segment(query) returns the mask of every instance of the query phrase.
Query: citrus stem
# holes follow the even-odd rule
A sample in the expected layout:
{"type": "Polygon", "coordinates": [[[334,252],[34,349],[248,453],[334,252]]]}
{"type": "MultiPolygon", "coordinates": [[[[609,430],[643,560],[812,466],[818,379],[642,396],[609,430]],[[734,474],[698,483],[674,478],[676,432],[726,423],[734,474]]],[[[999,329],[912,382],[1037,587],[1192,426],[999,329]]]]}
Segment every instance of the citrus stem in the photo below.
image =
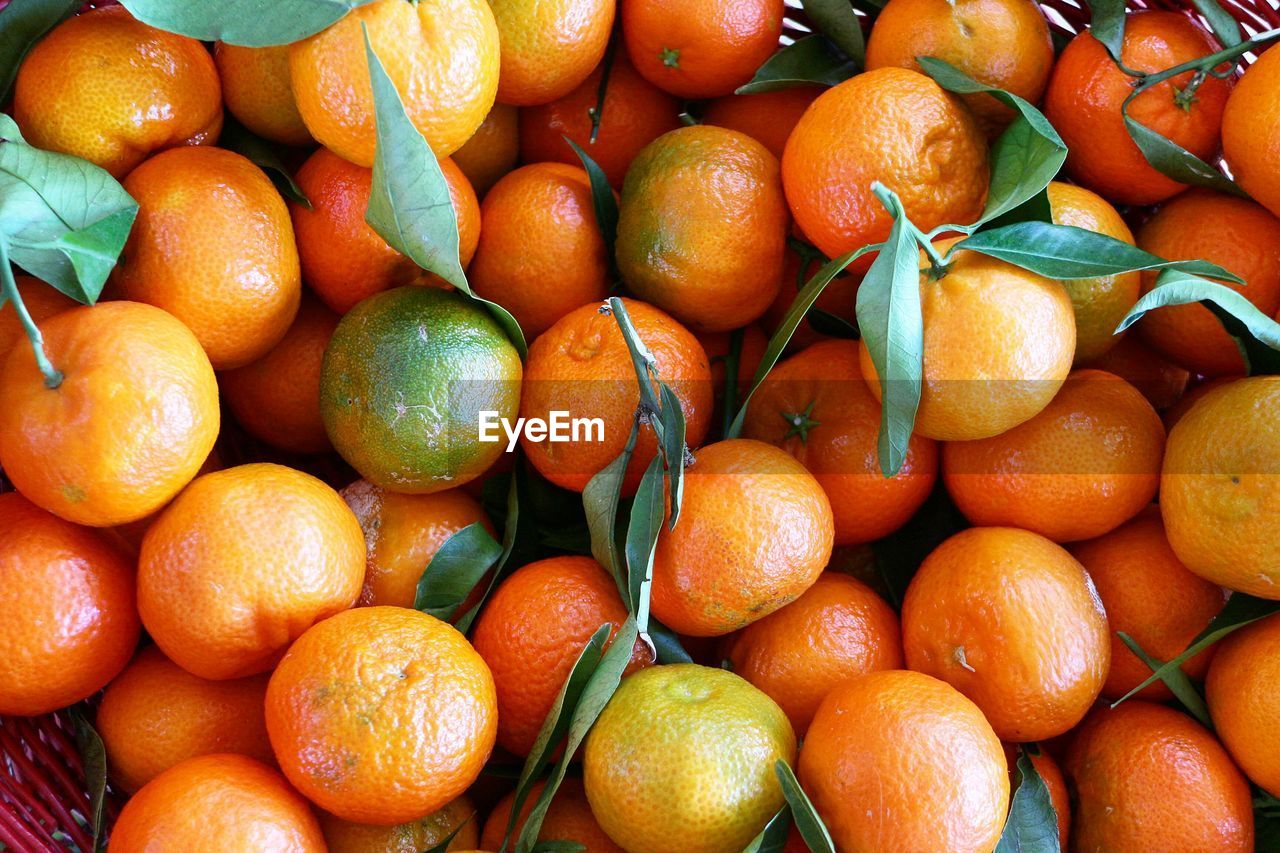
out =
{"type": "Polygon", "coordinates": [[[1211,54],[1188,61],[1156,73],[1130,75],[1141,81],[1127,100],[1131,100],[1137,93],[1188,71],[1209,72],[1223,62],[1235,60],[1245,53],[1280,38],[1280,27],[1259,34],[1253,38],[1211,54]]]}
{"type": "Polygon", "coordinates": [[[19,293],[8,259],[7,244],[0,238],[0,291],[12,304],[22,326],[31,344],[37,365],[43,375],[46,388],[57,389],[63,381],[63,374],[52,365],[45,352],[42,333],[30,315],[19,293]]]}
{"type": "Polygon", "coordinates": [[[878,181],[873,181],[871,188],[872,192],[894,219],[907,229],[919,247],[923,250],[930,262],[929,278],[937,281],[947,273],[948,263],[938,252],[932,243],[931,236],[923,232],[909,220],[899,198],[894,192],[878,181]]]}

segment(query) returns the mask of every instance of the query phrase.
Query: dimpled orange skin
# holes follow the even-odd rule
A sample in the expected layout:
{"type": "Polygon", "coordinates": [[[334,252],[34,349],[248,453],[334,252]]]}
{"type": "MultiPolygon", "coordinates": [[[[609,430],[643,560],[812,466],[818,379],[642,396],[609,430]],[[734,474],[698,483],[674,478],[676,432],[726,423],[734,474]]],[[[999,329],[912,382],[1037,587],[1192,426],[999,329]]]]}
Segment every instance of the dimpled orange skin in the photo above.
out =
{"type": "Polygon", "coordinates": [[[1280,747],[1275,740],[1273,722],[1280,711],[1280,666],[1280,618],[1270,616],[1242,628],[1219,642],[1205,682],[1206,701],[1218,736],[1238,765],[1252,781],[1273,795],[1280,790],[1280,747]]]}
{"type": "Polygon", "coordinates": [[[1179,401],[1186,390],[1190,377],[1188,371],[1165,359],[1141,342],[1140,336],[1125,334],[1104,354],[1081,365],[1081,367],[1102,370],[1119,376],[1137,388],[1157,410],[1164,411],[1179,401]]]}
{"type": "Polygon", "coordinates": [[[355,603],[364,573],[365,549],[359,522],[334,490],[310,475],[275,464],[254,463],[199,476],[154,522],[144,537],[139,560],[138,583],[139,608],[145,628],[164,652],[186,670],[207,679],[238,678],[270,670],[292,642],[313,624],[355,603]]]}
{"type": "Polygon", "coordinates": [[[728,655],[733,671],[766,693],[785,711],[798,735],[803,737],[821,702],[834,687],[854,677],[876,670],[902,669],[903,663],[900,626],[896,614],[882,598],[863,582],[835,572],[824,572],[807,591],[791,604],[750,625],[729,640],[728,655]]]}
{"type": "MultiPolygon", "coordinates": [[[[542,840],[574,841],[587,847],[586,853],[623,853],[623,849],[613,842],[599,825],[590,808],[582,781],[574,778],[566,778],[556,791],[542,823],[538,838],[542,840]]],[[[506,833],[514,800],[514,790],[499,801],[485,822],[480,841],[481,848],[496,851],[501,846],[506,833]]],[[[532,786],[511,836],[513,846],[546,783],[538,782],[532,786]]]]}
{"type": "Polygon", "coordinates": [[[301,275],[293,230],[285,203],[262,170],[238,153],[210,147],[183,147],[158,154],[134,170],[122,184],[139,204],[139,212],[114,277],[114,294],[121,298],[153,304],[171,313],[191,329],[218,370],[240,367],[261,357],[283,338],[297,312],[301,294],[301,275]]]}
{"type": "Polygon", "coordinates": [[[519,109],[503,104],[495,104],[480,126],[462,147],[450,157],[467,178],[476,193],[482,197],[504,175],[513,169],[519,157],[519,109]]]}
{"type": "Polygon", "coordinates": [[[617,226],[616,262],[623,279],[636,295],[658,306],[697,331],[725,331],[743,326],[761,316],[778,295],[789,219],[776,159],[761,143],[736,131],[700,124],[671,131],[651,143],[634,159],[623,187],[617,226]]]}
{"type": "MultiPolygon", "coordinates": [[[[1138,246],[1169,261],[1199,259],[1215,263],[1243,279],[1244,283],[1217,282],[1239,293],[1270,318],[1280,309],[1280,220],[1263,207],[1249,200],[1207,190],[1194,189],[1164,204],[1138,231],[1138,246]]],[[[1209,376],[1242,375],[1246,368],[1237,346],[1210,310],[1200,304],[1169,306],[1145,315],[1137,326],[1138,333],[1151,348],[1195,373],[1209,376]]],[[[1155,273],[1142,273],[1143,292],[1148,292],[1157,285],[1155,273]]]]}
{"type": "MultiPolygon", "coordinates": [[[[640,401],[633,362],[615,317],[602,313],[595,303],[571,311],[531,344],[525,365],[519,416],[548,418],[551,410],[569,411],[572,417],[603,418],[603,441],[531,442],[523,435],[521,445],[538,473],[557,485],[580,493],[592,477],[623,452],[640,401]]],[[[658,374],[679,398],[686,423],[686,443],[691,447],[699,446],[708,433],[713,405],[710,369],[705,352],[691,333],[665,313],[641,301],[622,299],[631,320],[645,346],[655,357],[658,374]]],[[[632,495],[658,446],[651,427],[643,425],[624,482],[624,492],[632,495]]]]}
{"type": "MultiPolygon", "coordinates": [[[[78,303],[36,278],[24,275],[15,275],[15,281],[19,295],[28,313],[37,326],[43,326],[43,321],[66,310],[75,307],[78,303]]],[[[16,345],[26,345],[26,334],[17,313],[10,300],[6,300],[0,307],[0,367],[2,367],[5,356],[16,345]]]]}
{"type": "Polygon", "coordinates": [[[487,667],[463,635],[444,622],[414,610],[392,607],[369,607],[347,611],[315,625],[292,646],[271,677],[265,702],[268,733],[283,771],[296,788],[322,808],[347,821],[388,825],[408,822],[440,808],[464,792],[477,776],[493,748],[497,719],[493,679],[487,667]]]}
{"type": "Polygon", "coordinates": [[[862,544],[884,537],[903,525],[922,505],[934,486],[938,468],[938,447],[932,440],[912,434],[902,467],[892,478],[883,476],[876,448],[882,408],[862,379],[857,342],[847,340],[826,340],[815,344],[777,365],[753,395],[741,435],[770,443],[788,451],[814,475],[832,503],[836,546],[862,544]]]}
{"type": "Polygon", "coordinates": [[[991,851],[1000,837],[1010,799],[1008,770],[1000,742],[977,707],[948,684],[918,672],[896,670],[875,672],[846,681],[827,695],[809,728],[798,763],[798,777],[840,850],[904,850],[991,851]]]}
{"type": "Polygon", "coordinates": [[[19,68],[14,91],[13,114],[29,145],[85,158],[120,178],[154,152],[175,146],[214,144],[223,122],[220,82],[213,61],[200,41],[153,28],[135,20],[124,8],[114,6],[87,11],[63,22],[34,46],[19,68]]]}
{"type": "Polygon", "coordinates": [[[609,257],[595,217],[588,175],[583,169],[559,163],[536,163],[519,168],[497,181],[482,203],[480,237],[468,278],[476,294],[502,305],[515,316],[528,340],[534,339],[572,309],[603,300],[609,293],[609,257]]]}
{"type": "Polygon", "coordinates": [[[1254,826],[1248,783],[1213,735],[1180,711],[1148,702],[1131,700],[1111,709],[1103,707],[1093,712],[1079,729],[1063,763],[1073,801],[1072,841],[1074,850],[1118,850],[1247,851],[1253,850],[1254,826]]]}
{"type": "Polygon", "coordinates": [[[1064,733],[1082,719],[1102,689],[1110,663],[1109,630],[1103,606],[1086,571],[1067,551],[1036,533],[1012,528],[971,528],[947,539],[926,558],[906,591],[902,609],[903,642],[908,668],[944,679],[978,704],[1000,738],[1017,742],[1039,741],[1064,733]]]}
{"type": "MultiPolygon", "coordinates": [[[[1069,147],[1065,169],[1070,178],[1117,204],[1149,205],[1167,199],[1186,188],[1149,165],[1125,128],[1120,106],[1133,90],[1134,80],[1117,67],[1103,46],[1086,30],[1075,37],[1059,56],[1045,94],[1043,111],[1069,147]]],[[[1175,100],[1176,92],[1186,87],[1193,74],[1188,72],[1149,88],[1131,102],[1126,114],[1204,160],[1212,159],[1218,148],[1223,111],[1230,89],[1229,82],[1209,76],[1195,92],[1194,102],[1185,110],[1175,100]]],[[[1215,52],[1219,49],[1208,35],[1181,13],[1169,11],[1143,11],[1127,16],[1121,57],[1126,67],[1139,72],[1158,72],[1215,52]]]]}
{"type": "Polygon", "coordinates": [[[498,81],[497,100],[505,105],[530,106],[547,103],[566,95],[583,81],[600,62],[604,55],[614,21],[616,5],[614,0],[490,0],[501,41],[501,64],[498,81]]]}
{"type": "Polygon", "coordinates": [[[1280,469],[1280,447],[1273,417],[1280,403],[1280,379],[1268,375],[1239,380],[1210,391],[1177,422],[1169,436],[1161,478],[1160,505],[1170,545],[1188,569],[1211,582],[1266,599],[1280,599],[1280,496],[1274,488],[1275,473],[1280,469]]]}
{"type": "Polygon", "coordinates": [[[1274,163],[1280,160],[1280,98],[1275,97],[1280,85],[1280,51],[1264,51],[1237,82],[1229,97],[1223,114],[1222,131],[1223,151],[1238,184],[1273,213],[1280,216],[1280,180],[1275,176],[1274,163]]]}
{"type": "Polygon", "coordinates": [[[329,853],[420,853],[442,843],[454,833],[445,850],[455,853],[477,846],[480,836],[476,806],[463,794],[440,809],[420,818],[406,823],[389,826],[353,823],[323,812],[318,815],[329,853]]]}
{"type": "Polygon", "coordinates": [[[214,58],[221,79],[222,93],[226,108],[250,131],[269,140],[288,145],[300,146],[313,144],[313,140],[299,113],[291,86],[288,45],[259,48],[244,47],[218,42],[214,49],[214,58]]]}
{"type": "Polygon", "coordinates": [[[481,124],[494,102],[499,73],[499,32],[487,0],[424,0],[412,4],[401,0],[380,0],[357,8],[320,33],[291,45],[289,57],[293,90],[305,125],[320,144],[359,166],[371,167],[374,161],[376,124],[363,28],[367,28],[369,42],[404,103],[405,112],[440,158],[460,148],[481,124]]]}
{"type": "MultiPolygon", "coordinates": [[[[915,425],[915,433],[948,442],[993,437],[1031,419],[1051,402],[1069,373],[1075,350],[1075,322],[1070,298],[1062,284],[978,253],[960,250],[945,277],[931,282],[922,274],[921,294],[923,329],[923,381],[915,425]]],[[[861,369],[873,394],[879,399],[882,394],[875,367],[865,343],[860,344],[861,369]]],[[[939,250],[945,252],[951,241],[941,241],[939,250]]]]}
{"type": "MultiPolygon", "coordinates": [[[[927,56],[944,60],[980,82],[1009,92],[1037,104],[1047,84],[1055,55],[1047,21],[1033,0],[890,0],[876,18],[866,45],[866,68],[899,67],[922,71],[916,57],[927,56]]],[[[991,139],[1014,119],[1016,112],[985,93],[962,96],[991,139]]]]}
{"type": "Polygon", "coordinates": [[[146,304],[116,302],[71,309],[46,321],[42,327],[45,353],[64,377],[57,390],[47,388],[29,346],[14,347],[0,369],[0,464],[9,480],[34,503],[73,522],[99,527],[114,526],[143,518],[161,508],[193,478],[212,448],[219,430],[217,379],[192,332],[166,312],[146,304]]]}
{"type": "MultiPolygon", "coordinates": [[[[898,194],[911,221],[925,232],[944,223],[968,224],[977,218],[985,203],[989,176],[986,140],[977,122],[960,101],[923,74],[902,68],[883,68],[858,75],[822,93],[791,132],[781,163],[787,201],[801,231],[830,258],[888,238],[892,219],[870,189],[877,180],[898,194]]],[[[873,255],[867,255],[850,266],[857,273],[869,268],[873,255]]]]}
{"type": "Polygon", "coordinates": [[[830,558],[834,533],[831,505],[817,480],[791,455],[771,445],[748,439],[732,439],[704,446],[696,452],[696,463],[686,469],[679,521],[673,530],[664,526],[658,540],[653,567],[652,614],[676,632],[693,636],[720,636],[742,628],[792,602],[815,583],[830,558]]]}
{"type": "Polygon", "coordinates": [[[1160,417],[1138,390],[1120,378],[1099,370],[1074,371],[1048,406],[1030,420],[998,436],[982,440],[945,443],[942,452],[942,474],[948,490],[959,508],[974,525],[1020,527],[1061,543],[1102,536],[1134,516],[1156,497],[1165,437],[1160,417]]]}
{"type": "Polygon", "coordinates": [[[141,650],[127,668],[107,686],[94,722],[106,748],[112,779],[127,792],[134,792],[166,770],[192,757],[218,753],[242,754],[269,764],[275,761],[267,735],[263,707],[268,675],[264,674],[243,679],[212,682],[190,674],[164,656],[156,646],[141,650]]]}
{"type": "Polygon", "coordinates": [[[32,716],[51,712],[91,696],[121,671],[133,652],[139,633],[132,567],[126,556],[98,531],[74,525],[40,509],[18,493],[0,494],[0,598],[8,615],[0,623],[0,714],[32,716]]]}
{"type": "Polygon", "coordinates": [[[623,39],[638,72],[656,86],[677,96],[694,99],[724,96],[751,80],[759,66],[777,50],[785,11],[783,0],[620,0],[623,39]]]}
{"type": "Polygon", "coordinates": [[[220,850],[269,850],[281,853],[322,853],[327,849],[320,828],[308,802],[275,770],[251,758],[239,755],[215,754],[189,759],[160,775],[127,801],[111,832],[107,851],[114,853],[177,848],[220,850]]]}
{"type": "Polygon", "coordinates": [[[817,86],[796,86],[790,88],[758,93],[729,95],[710,101],[702,118],[703,123],[732,129],[750,136],[765,146],[776,157],[781,159],[787,139],[807,108],[825,89],[817,86]]]}

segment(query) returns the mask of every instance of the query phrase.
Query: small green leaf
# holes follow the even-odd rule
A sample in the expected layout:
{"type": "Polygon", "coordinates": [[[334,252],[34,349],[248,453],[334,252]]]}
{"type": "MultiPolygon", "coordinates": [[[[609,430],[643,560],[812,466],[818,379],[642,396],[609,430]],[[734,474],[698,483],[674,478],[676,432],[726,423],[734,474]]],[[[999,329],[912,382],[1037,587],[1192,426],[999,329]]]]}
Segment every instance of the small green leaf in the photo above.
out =
{"type": "Polygon", "coordinates": [[[1103,45],[1114,62],[1119,63],[1123,44],[1126,9],[1126,0],[1086,0],[1091,12],[1089,33],[1103,45]]]}
{"type": "Polygon", "coordinates": [[[597,224],[604,242],[607,258],[616,276],[615,261],[615,249],[619,211],[616,197],[606,175],[599,165],[579,146],[568,137],[564,135],[565,140],[578,156],[588,176],[591,189],[593,206],[597,224]]]}
{"type": "Polygon", "coordinates": [[[522,518],[520,508],[522,486],[528,475],[521,472],[518,459],[508,486],[506,513],[501,554],[493,568],[489,582],[480,600],[453,624],[461,632],[466,635],[484,603],[503,577],[504,571],[518,542],[522,518]]]}
{"type": "Polygon", "coordinates": [[[649,637],[655,649],[657,660],[659,664],[682,663],[693,663],[693,659],[683,647],[677,635],[670,629],[656,620],[651,618],[649,622],[649,637]]]}
{"type": "Polygon", "coordinates": [[[651,591],[655,550],[665,514],[665,496],[663,466],[660,453],[655,455],[642,478],[633,502],[626,537],[625,550],[629,589],[639,633],[644,634],[648,632],[651,591]]]}
{"type": "Polygon", "coordinates": [[[759,834],[744,848],[743,853],[783,853],[792,823],[790,809],[785,804],[770,820],[759,834]]]}
{"type": "Polygon", "coordinates": [[[16,0],[0,11],[0,102],[7,101],[22,61],[31,48],[58,24],[72,15],[82,5],[80,0],[16,0]]]}
{"type": "Polygon", "coordinates": [[[619,549],[616,537],[617,519],[623,481],[637,442],[639,425],[638,419],[633,419],[630,435],[623,452],[604,468],[592,477],[583,491],[583,504],[590,534],[592,556],[613,575],[625,603],[631,607],[629,582],[625,574],[625,561],[619,549]]]}
{"type": "Polygon", "coordinates": [[[95,851],[103,848],[104,828],[104,810],[107,781],[107,761],[105,748],[102,739],[85,715],[83,707],[78,705],[72,707],[69,711],[74,727],[76,743],[82,762],[86,787],[89,794],[90,804],[87,820],[93,839],[93,847],[95,851]]]}
{"type": "Polygon", "coordinates": [[[1243,41],[1243,35],[1238,21],[1221,7],[1216,0],[1191,0],[1194,6],[1204,18],[1219,41],[1225,47],[1229,47],[1239,44],[1243,41]]]}
{"type": "Polygon", "coordinates": [[[502,556],[502,547],[478,521],[453,533],[436,552],[417,583],[414,608],[442,620],[448,621],[463,603],[483,576],[502,556]]]}
{"type": "MultiPolygon", "coordinates": [[[[1162,672],[1160,678],[1184,707],[1190,713],[1207,728],[1212,729],[1213,725],[1204,699],[1197,691],[1184,671],[1179,667],[1162,672]]],[[[1160,670],[1164,662],[1146,653],[1132,636],[1125,632],[1117,631],[1117,635],[1134,654],[1154,673],[1160,670]]]]}
{"type": "Polygon", "coordinates": [[[1047,189],[1039,192],[1023,203],[992,219],[983,225],[988,228],[995,228],[1018,223],[1031,221],[1053,223],[1052,210],[1047,189]]]}
{"type": "Polygon", "coordinates": [[[684,470],[687,449],[686,440],[686,424],[680,400],[666,383],[660,383],[659,394],[662,406],[663,432],[663,454],[667,467],[667,478],[669,482],[670,519],[668,523],[669,529],[674,529],[679,519],[682,502],[684,482],[684,470]]]}
{"type": "Polygon", "coordinates": [[[995,853],[1060,853],[1060,839],[1057,815],[1047,785],[1035,767],[1025,746],[1019,745],[1017,765],[1020,780],[1012,798],[1009,814],[995,853]]]}
{"type": "Polygon", "coordinates": [[[849,0],[802,0],[801,4],[805,12],[818,31],[824,35],[861,69],[865,64],[865,44],[861,24],[851,5],[849,0]]]}
{"type": "Polygon", "coordinates": [[[219,146],[239,153],[261,168],[266,173],[281,195],[302,205],[309,211],[312,207],[309,200],[295,181],[291,173],[279,156],[272,144],[250,132],[238,122],[228,116],[219,139],[219,146]]]}
{"type": "Polygon", "coordinates": [[[345,16],[350,10],[374,1],[372,0],[207,0],[120,0],[134,17],[154,27],[205,41],[218,41],[249,47],[260,47],[289,44],[318,33],[345,16]]]}
{"type": "Polygon", "coordinates": [[[1242,189],[1215,168],[1173,141],[1132,119],[1125,113],[1124,118],[1127,131],[1145,158],[1156,170],[1182,184],[1207,188],[1242,197],[1247,197],[1242,189]]]}
{"type": "Polygon", "coordinates": [[[833,86],[851,77],[859,71],[858,65],[839,51],[832,43],[822,36],[809,36],[800,39],[772,55],[757,71],[753,79],[736,90],[737,94],[759,93],[807,85],[833,86]]]}
{"type": "Polygon", "coordinates": [[[449,846],[457,835],[470,823],[476,819],[476,815],[473,813],[460,823],[444,838],[440,842],[425,850],[421,853],[447,853],[449,846]]]}
{"type": "Polygon", "coordinates": [[[775,771],[781,785],[783,793],[801,837],[812,853],[835,853],[835,846],[829,833],[813,805],[801,787],[791,767],[783,759],[778,759],[775,764],[775,771]]]}
{"type": "Polygon", "coordinates": [[[539,841],[532,849],[531,853],[584,853],[587,849],[586,845],[575,841],[559,840],[549,840],[547,841],[539,841]]]}

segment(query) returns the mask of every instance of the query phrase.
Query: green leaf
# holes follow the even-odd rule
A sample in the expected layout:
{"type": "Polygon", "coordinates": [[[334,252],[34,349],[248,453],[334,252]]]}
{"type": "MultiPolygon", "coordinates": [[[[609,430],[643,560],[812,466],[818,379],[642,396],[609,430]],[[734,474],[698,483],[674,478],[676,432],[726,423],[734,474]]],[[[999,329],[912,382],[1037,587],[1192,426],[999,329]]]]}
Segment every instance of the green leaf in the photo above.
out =
{"type": "Polygon", "coordinates": [[[822,36],[808,36],[799,40],[775,53],[760,66],[752,80],[737,89],[736,94],[759,93],[806,85],[833,86],[851,77],[858,72],[859,66],[840,52],[832,43],[822,36]]]}
{"type": "Polygon", "coordinates": [[[72,15],[81,5],[81,0],[16,0],[0,11],[0,102],[7,101],[21,63],[30,49],[58,24],[72,15]]]}
{"type": "Polygon", "coordinates": [[[662,457],[656,453],[642,477],[633,503],[626,537],[625,550],[629,591],[639,633],[648,634],[650,601],[655,550],[665,515],[665,496],[662,457]]]}
{"type": "Polygon", "coordinates": [[[562,137],[578,156],[588,176],[591,189],[593,206],[597,224],[604,242],[611,269],[615,271],[615,249],[619,211],[617,200],[606,175],[599,165],[579,146],[567,136],[562,137]]]}
{"type": "Polygon", "coordinates": [[[250,132],[241,124],[228,116],[225,120],[223,129],[219,138],[219,146],[240,154],[264,170],[281,195],[300,204],[310,211],[312,206],[305,194],[297,184],[272,144],[250,132]]]}
{"type": "Polygon", "coordinates": [[[475,522],[453,533],[436,552],[417,583],[413,608],[447,622],[454,615],[483,576],[502,556],[502,547],[479,522],[475,522]]]}
{"type": "Polygon", "coordinates": [[[687,449],[686,440],[686,423],[679,398],[665,382],[659,385],[659,394],[662,407],[663,431],[663,445],[662,452],[667,465],[667,478],[669,482],[670,518],[668,523],[669,529],[674,529],[680,516],[682,502],[684,481],[684,470],[687,449]]]}
{"type": "Polygon", "coordinates": [[[1016,766],[1019,772],[1020,780],[1012,799],[1009,814],[995,853],[1060,853],[1060,840],[1057,815],[1047,786],[1035,767],[1025,746],[1019,746],[1016,766]]]}
{"type": "Polygon", "coordinates": [[[1238,21],[1228,13],[1214,0],[1191,0],[1194,6],[1204,18],[1219,41],[1225,47],[1229,47],[1239,44],[1244,40],[1238,21]]]}
{"type": "Polygon", "coordinates": [[[503,577],[504,571],[518,542],[521,526],[520,496],[523,482],[528,475],[521,473],[518,459],[508,486],[506,513],[501,554],[495,564],[488,584],[480,600],[453,624],[461,632],[465,635],[487,599],[503,577]]]}
{"type": "Polygon", "coordinates": [[[658,663],[662,664],[681,663],[694,663],[693,659],[683,647],[677,635],[670,629],[656,620],[651,618],[649,622],[649,637],[654,647],[658,663]]]}
{"type": "Polygon", "coordinates": [[[631,608],[630,590],[625,571],[625,563],[616,539],[617,519],[623,481],[637,442],[639,424],[638,419],[633,419],[630,435],[623,451],[608,465],[592,477],[583,491],[583,503],[589,529],[592,555],[613,576],[625,603],[631,608]]]}
{"type": "Polygon", "coordinates": [[[770,820],[759,834],[744,849],[743,853],[783,853],[785,848],[792,822],[789,806],[784,805],[770,820]]]}
{"type": "Polygon", "coordinates": [[[477,818],[474,812],[467,819],[458,824],[448,835],[439,842],[431,847],[421,852],[423,853],[447,853],[449,846],[457,835],[470,823],[477,818]]]}
{"type": "Polygon", "coordinates": [[[587,849],[586,845],[576,841],[558,840],[549,840],[547,841],[539,841],[532,849],[531,853],[584,853],[587,849]]]}
{"type": "Polygon", "coordinates": [[[89,794],[90,804],[89,813],[86,817],[93,839],[94,852],[104,848],[104,810],[107,781],[107,762],[105,749],[102,739],[85,715],[82,705],[72,706],[69,711],[74,727],[75,738],[82,762],[86,787],[89,794]]]}
{"type": "Polygon", "coordinates": [[[121,0],[121,4],[140,20],[154,27],[205,41],[218,41],[249,47],[260,47],[289,44],[318,33],[345,16],[349,11],[374,0],[182,0],[121,0]]]}
{"type": "Polygon", "coordinates": [[[1132,119],[1125,113],[1124,118],[1127,131],[1145,158],[1156,170],[1180,183],[1192,186],[1205,187],[1236,196],[1248,197],[1242,189],[1215,168],[1168,138],[1132,119]]]}
{"type": "Polygon", "coordinates": [[[1023,203],[992,219],[984,224],[987,228],[1001,227],[1021,222],[1034,221],[1052,223],[1052,207],[1050,203],[1047,190],[1042,190],[1023,203]]]}
{"type": "Polygon", "coordinates": [[[1119,63],[1123,43],[1126,9],[1126,0],[1086,0],[1090,10],[1090,26],[1089,31],[1106,49],[1113,61],[1119,63]]]}
{"type": "Polygon", "coordinates": [[[861,69],[865,64],[865,46],[862,28],[849,0],[802,0],[801,4],[805,12],[818,31],[824,35],[861,69]]]}
{"type": "MultiPolygon", "coordinates": [[[[1184,707],[1206,728],[1213,729],[1213,724],[1203,697],[1199,694],[1184,671],[1178,666],[1165,672],[1159,677],[1184,707]]],[[[1164,662],[1146,653],[1132,636],[1125,632],[1117,631],[1117,635],[1134,654],[1154,673],[1160,670],[1164,662]]]]}
{"type": "Polygon", "coordinates": [[[829,833],[813,805],[802,789],[791,767],[783,759],[778,759],[775,764],[775,770],[796,826],[809,850],[815,853],[835,853],[835,846],[829,833]]]}

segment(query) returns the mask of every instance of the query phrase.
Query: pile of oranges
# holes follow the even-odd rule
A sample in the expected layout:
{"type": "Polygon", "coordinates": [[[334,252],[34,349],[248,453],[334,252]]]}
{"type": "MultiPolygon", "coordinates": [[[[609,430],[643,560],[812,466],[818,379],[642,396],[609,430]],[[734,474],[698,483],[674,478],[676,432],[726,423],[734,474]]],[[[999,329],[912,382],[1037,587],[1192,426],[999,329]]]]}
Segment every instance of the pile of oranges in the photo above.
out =
{"type": "MultiPolygon", "coordinates": [[[[0,14],[14,73],[0,154],[0,484],[0,715],[41,716],[72,706],[100,738],[118,817],[109,827],[77,814],[112,853],[140,851],[866,851],[1250,851],[1280,838],[1280,495],[1280,284],[1280,47],[1280,28],[1244,44],[1224,15],[1139,10],[1062,38],[1033,0],[888,0],[887,4],[764,0],[283,0],[259,22],[139,0],[101,3],[39,23],[34,0],[13,0],[0,14]],[[1065,145],[1065,164],[997,218],[1042,227],[1043,241],[967,250],[1021,149],[1029,172],[1045,153],[1024,134],[1033,124],[1065,145]],[[128,235],[96,283],[78,248],[101,245],[89,212],[113,191],[134,202],[128,235]],[[36,243],[3,196],[11,173],[41,193],[63,229],[36,243]],[[1139,260],[1053,277],[1036,264],[1084,263],[1070,245],[1098,234],[1139,260]],[[24,152],[86,177],[82,186],[22,172],[24,152]],[[562,441],[529,428],[568,413],[576,426],[562,441]],[[896,276],[888,321],[868,292],[896,276]],[[977,82],[958,94],[926,56],[977,82]],[[800,14],[814,33],[794,44],[783,17],[800,14]],[[314,31],[278,38],[273,27],[301,26],[333,6],[314,31]],[[888,353],[868,331],[871,317],[888,323],[888,353]],[[526,429],[484,438],[484,418],[526,429]]],[[[0,834],[0,849],[35,850],[59,828],[40,815],[26,842],[0,834]]]]}

